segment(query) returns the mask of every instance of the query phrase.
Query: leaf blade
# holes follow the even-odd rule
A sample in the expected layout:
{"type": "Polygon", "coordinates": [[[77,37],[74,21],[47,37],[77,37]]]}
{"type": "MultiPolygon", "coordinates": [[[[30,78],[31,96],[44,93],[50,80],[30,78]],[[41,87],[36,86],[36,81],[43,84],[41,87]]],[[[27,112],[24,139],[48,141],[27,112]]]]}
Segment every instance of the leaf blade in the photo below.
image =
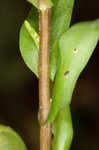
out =
{"type": "Polygon", "coordinates": [[[29,23],[31,27],[34,32],[34,36],[32,31],[30,34],[25,24],[27,22],[25,21],[21,28],[20,33],[20,51],[25,63],[34,74],[38,77],[38,61],[39,57],[38,59],[39,55],[39,43],[37,39],[39,38],[39,34],[38,36],[36,32],[40,32],[37,30],[39,30],[38,15],[37,9],[36,8],[32,8],[27,19],[28,25],[29,23]],[[34,37],[34,40],[33,37],[31,35],[31,33],[34,37]],[[36,38],[35,36],[36,34],[36,38]]]}
{"type": "Polygon", "coordinates": [[[68,150],[70,147],[72,140],[73,136],[73,132],[72,123],[70,109],[68,106],[67,108],[65,108],[59,111],[53,124],[54,124],[55,135],[54,136],[52,142],[52,150],[68,150]]]}
{"type": "Polygon", "coordinates": [[[37,8],[38,7],[37,4],[37,0],[27,0],[27,1],[37,8]]]}
{"type": "Polygon", "coordinates": [[[74,4],[74,0],[53,0],[54,5],[52,9],[51,10],[51,30],[50,34],[51,32],[50,39],[51,39],[50,42],[51,55],[50,60],[50,71],[51,69],[50,75],[50,77],[53,81],[54,79],[57,68],[58,60],[57,62],[59,54],[58,53],[58,43],[60,38],[63,33],[67,31],[70,25],[72,13],[73,8],[74,4]]]}
{"type": "Polygon", "coordinates": [[[53,100],[50,112],[47,121],[45,122],[45,126],[46,125],[50,122],[54,121],[55,118],[60,109],[61,109],[70,105],[71,100],[73,91],[77,80],[80,74],[86,65],[92,54],[95,48],[99,38],[99,20],[95,20],[97,21],[90,22],[86,22],[77,24],[73,26],[61,37],[59,45],[60,49],[60,55],[61,59],[59,65],[58,71],[57,71],[55,83],[53,92],[53,96],[52,98],[53,100]],[[76,54],[75,51],[75,50],[77,50],[76,54]]]}
{"type": "Polygon", "coordinates": [[[13,130],[9,127],[2,125],[0,125],[0,150],[14,150],[12,149],[17,150],[27,150],[25,145],[23,141],[19,135],[13,130]]]}
{"type": "MultiPolygon", "coordinates": [[[[71,18],[73,4],[74,2],[74,0],[62,0],[64,1],[58,0],[54,0],[54,4],[57,6],[55,6],[50,10],[52,10],[51,17],[51,37],[50,35],[51,43],[52,43],[50,49],[50,79],[53,80],[54,80],[55,75],[57,66],[58,48],[58,40],[63,31],[63,30],[67,30],[69,26],[71,18]],[[54,20],[61,21],[61,27],[58,25],[56,28],[56,21],[54,20]],[[70,6],[68,5],[72,6],[68,9],[66,9],[70,6]],[[64,18],[66,21],[66,23],[65,24],[64,18]],[[59,33],[57,36],[58,31],[59,29],[59,33]],[[62,18],[63,20],[61,20],[61,16],[62,18]],[[65,11],[65,16],[64,14],[65,11]]],[[[30,36],[26,34],[28,34],[25,30],[23,25],[21,29],[20,36],[20,47],[21,53],[23,57],[25,62],[32,72],[38,77],[38,60],[35,59],[38,59],[39,51],[39,49],[36,50],[35,46],[32,43],[30,38],[27,36],[30,36]],[[36,56],[34,60],[33,52],[36,53],[36,56]],[[33,59],[30,57],[33,56],[33,59]],[[26,45],[24,44],[27,43],[26,45]],[[34,46],[34,51],[33,49],[34,46]]],[[[37,20],[39,15],[37,9],[33,8],[30,12],[29,16],[27,18],[28,22],[30,23],[32,28],[34,28],[38,33],[39,28],[39,24],[37,20]]]]}

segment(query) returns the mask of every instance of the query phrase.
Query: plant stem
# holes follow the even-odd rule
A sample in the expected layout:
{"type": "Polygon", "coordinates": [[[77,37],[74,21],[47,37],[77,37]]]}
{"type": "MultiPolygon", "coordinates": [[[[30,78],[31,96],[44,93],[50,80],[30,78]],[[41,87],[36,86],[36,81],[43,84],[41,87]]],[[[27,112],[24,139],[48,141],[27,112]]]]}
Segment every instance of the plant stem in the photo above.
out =
{"type": "MultiPolygon", "coordinates": [[[[40,47],[39,66],[39,93],[40,109],[40,150],[50,150],[51,146],[50,147],[51,143],[51,124],[50,124],[47,126],[43,126],[48,116],[49,111],[50,107],[50,97],[49,80],[49,34],[50,18],[50,9],[46,7],[45,8],[46,4],[44,2],[44,9],[40,9],[40,47]]],[[[41,0],[40,2],[42,1],[42,5],[44,1],[44,0],[41,0]]],[[[39,7],[40,5],[41,3],[39,3],[39,7]]]]}

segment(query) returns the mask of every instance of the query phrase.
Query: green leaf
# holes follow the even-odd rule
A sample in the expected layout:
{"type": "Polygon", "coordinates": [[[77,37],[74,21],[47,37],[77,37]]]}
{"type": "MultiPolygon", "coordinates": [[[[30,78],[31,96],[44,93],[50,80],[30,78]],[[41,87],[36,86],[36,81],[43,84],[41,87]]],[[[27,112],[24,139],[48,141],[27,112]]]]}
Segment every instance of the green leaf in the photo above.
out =
{"type": "Polygon", "coordinates": [[[37,4],[37,0],[26,0],[37,8],[38,7],[37,4]]]}
{"type": "Polygon", "coordinates": [[[54,137],[52,141],[52,150],[69,150],[72,140],[73,136],[73,132],[72,123],[70,109],[68,106],[67,108],[60,110],[56,117],[56,118],[53,124],[54,124],[54,137]]]}
{"type": "MultiPolygon", "coordinates": [[[[55,6],[51,9],[51,33],[50,37],[51,41],[50,40],[51,45],[50,48],[51,54],[50,61],[50,77],[53,81],[54,79],[54,78],[57,66],[57,62],[58,48],[58,42],[61,35],[61,34],[69,28],[69,26],[71,18],[72,11],[74,0],[54,0],[53,2],[55,6]]],[[[20,32],[20,48],[22,56],[24,60],[27,65],[34,73],[38,78],[38,60],[39,50],[35,44],[35,38],[33,39],[29,33],[24,23],[23,25],[20,32]]],[[[38,13],[37,9],[33,8],[30,12],[29,16],[27,18],[28,23],[31,25],[32,30],[34,30],[38,32],[39,28],[39,24],[38,22],[39,20],[38,13]]]]}
{"type": "Polygon", "coordinates": [[[53,3],[52,0],[46,0],[49,5],[49,8],[53,7],[53,3]]]}
{"type": "Polygon", "coordinates": [[[53,91],[53,96],[52,98],[53,100],[50,112],[47,120],[45,124],[49,124],[48,123],[53,121],[55,118],[59,110],[70,105],[73,91],[77,80],[80,74],[88,62],[95,48],[99,38],[99,20],[95,20],[97,21],[85,22],[83,22],[75,25],[70,28],[66,33],[64,33],[59,42],[60,56],[60,60],[58,68],[56,75],[56,78],[53,91]]]}
{"type": "Polygon", "coordinates": [[[21,28],[20,35],[20,48],[21,54],[24,60],[24,61],[31,71],[33,71],[36,76],[38,77],[38,59],[39,55],[38,57],[39,53],[39,41],[37,44],[37,41],[39,37],[39,35],[37,35],[36,31],[39,32],[38,30],[39,26],[38,20],[39,21],[38,17],[38,13],[36,8],[32,8],[34,9],[31,9],[29,16],[28,15],[27,21],[25,21],[21,28]]]}
{"type": "Polygon", "coordinates": [[[24,144],[23,140],[22,140],[18,134],[9,127],[8,127],[1,125],[0,126],[0,150],[27,150],[25,145],[24,144]]]}
{"type": "Polygon", "coordinates": [[[59,40],[62,34],[68,30],[70,24],[72,13],[74,2],[74,0],[53,0],[54,5],[51,10],[51,25],[50,40],[50,49],[51,53],[50,62],[50,77],[53,81],[54,79],[57,68],[58,60],[59,60],[58,55],[59,57],[58,50],[58,46],[59,40]]]}

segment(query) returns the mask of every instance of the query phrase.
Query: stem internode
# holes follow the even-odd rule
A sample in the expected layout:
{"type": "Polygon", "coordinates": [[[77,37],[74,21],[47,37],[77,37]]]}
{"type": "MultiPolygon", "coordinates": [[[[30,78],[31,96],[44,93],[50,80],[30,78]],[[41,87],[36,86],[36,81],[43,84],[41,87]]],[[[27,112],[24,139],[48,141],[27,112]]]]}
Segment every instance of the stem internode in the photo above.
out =
{"type": "MultiPolygon", "coordinates": [[[[40,150],[50,150],[51,148],[51,124],[48,124],[48,126],[43,126],[48,116],[48,115],[50,108],[50,93],[49,76],[49,44],[49,36],[50,30],[49,32],[50,22],[50,9],[46,7],[41,7],[45,9],[40,9],[40,48],[39,65],[39,94],[40,110],[40,150]]],[[[44,6],[46,6],[46,3],[44,3],[44,6]]],[[[44,2],[44,0],[40,0],[43,2],[44,2]]],[[[41,4],[43,3],[38,3],[41,4]]]]}

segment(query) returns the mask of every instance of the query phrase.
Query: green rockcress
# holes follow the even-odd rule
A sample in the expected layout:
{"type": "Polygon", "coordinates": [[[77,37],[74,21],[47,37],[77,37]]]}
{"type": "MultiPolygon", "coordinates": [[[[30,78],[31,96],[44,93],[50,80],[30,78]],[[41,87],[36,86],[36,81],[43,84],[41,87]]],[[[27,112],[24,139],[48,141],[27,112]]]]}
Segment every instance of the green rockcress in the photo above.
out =
{"type": "MultiPolygon", "coordinates": [[[[70,112],[70,105],[73,91],[77,80],[80,74],[86,65],[94,50],[98,41],[99,37],[99,20],[84,22],[79,23],[70,27],[70,23],[74,2],[74,0],[53,0],[54,5],[51,9],[51,16],[50,39],[50,79],[54,84],[53,88],[51,91],[51,100],[52,98],[51,109],[48,118],[44,125],[46,125],[51,122],[52,122],[53,128],[53,133],[54,137],[52,141],[52,149],[55,150],[68,150],[70,147],[72,140],[73,133],[71,117],[70,112]]],[[[39,24],[37,19],[39,14],[38,15],[38,10],[34,8],[32,8],[28,16],[21,29],[20,36],[20,48],[22,56],[24,60],[27,65],[38,78],[38,68],[39,48],[39,44],[37,44],[39,40],[39,24]]],[[[33,5],[33,0],[32,3],[33,5]]]]}
{"type": "MultiPolygon", "coordinates": [[[[74,0],[53,0],[53,5],[51,0],[46,0],[49,2],[49,6],[53,6],[51,9],[51,16],[50,39],[50,76],[51,84],[54,84],[52,90],[51,88],[51,93],[50,97],[52,100],[51,105],[51,109],[49,113],[48,118],[45,123],[46,125],[51,122],[53,127],[52,131],[54,136],[52,140],[52,150],[69,150],[72,141],[73,133],[72,122],[70,110],[70,105],[72,97],[73,92],[78,78],[80,74],[87,64],[98,42],[99,38],[99,19],[93,21],[83,22],[78,23],[70,27],[70,24],[72,13],[74,2],[74,0]]],[[[33,73],[39,78],[38,71],[38,67],[39,61],[38,63],[39,53],[39,15],[37,5],[37,0],[27,0],[34,6],[30,11],[28,16],[24,22],[21,29],[20,34],[20,48],[21,54],[26,64],[33,73]]],[[[0,126],[0,142],[2,142],[2,148],[0,144],[0,150],[27,150],[23,142],[17,134],[11,129],[7,127],[0,126]]]]}

